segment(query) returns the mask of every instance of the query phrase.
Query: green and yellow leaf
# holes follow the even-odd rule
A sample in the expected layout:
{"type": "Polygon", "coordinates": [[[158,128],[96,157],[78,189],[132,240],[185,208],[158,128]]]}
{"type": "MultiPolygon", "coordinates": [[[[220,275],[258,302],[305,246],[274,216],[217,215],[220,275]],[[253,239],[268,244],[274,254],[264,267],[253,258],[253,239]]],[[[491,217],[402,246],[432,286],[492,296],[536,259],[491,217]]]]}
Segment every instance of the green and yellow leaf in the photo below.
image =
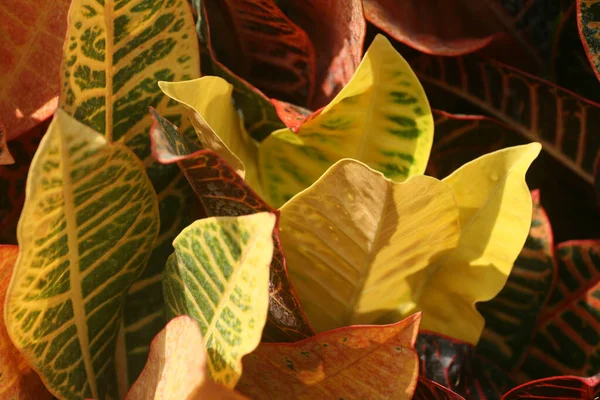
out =
{"type": "Polygon", "coordinates": [[[187,206],[192,194],[183,175],[175,165],[166,166],[154,161],[151,154],[148,132],[153,122],[147,108],[151,106],[176,123],[181,123],[183,131],[192,130],[189,122],[181,115],[177,105],[164,96],[157,84],[158,81],[192,79],[200,76],[199,53],[193,18],[186,0],[115,0],[72,0],[63,58],[60,106],[80,121],[106,136],[108,142],[117,142],[127,145],[142,161],[159,199],[161,227],[149,264],[141,278],[132,286],[126,305],[125,319],[119,341],[118,354],[122,396],[144,366],[151,340],[166,323],[160,276],[168,257],[172,252],[171,242],[180,231],[192,221],[187,206]]]}
{"type": "Polygon", "coordinates": [[[187,316],[181,316],[171,320],[166,326],[153,340],[151,344],[148,360],[144,369],[124,400],[241,400],[245,398],[235,392],[209,380],[206,373],[206,351],[201,332],[196,321],[187,316]]]}
{"type": "Polygon", "coordinates": [[[213,380],[230,388],[234,387],[240,377],[242,369],[241,358],[255,349],[259,342],[267,316],[269,292],[269,267],[273,253],[272,235],[275,223],[275,215],[264,212],[240,217],[215,217],[198,220],[184,230],[174,241],[175,252],[168,260],[163,280],[165,298],[168,316],[188,315],[198,321],[208,352],[208,373],[213,380]]]}
{"type": "Polygon", "coordinates": [[[418,379],[418,357],[414,347],[419,327],[420,314],[415,314],[395,324],[386,326],[350,326],[323,333],[296,343],[263,343],[252,353],[244,358],[244,373],[237,387],[240,392],[254,399],[267,399],[280,400],[294,399],[303,400],[326,399],[389,399],[408,400],[412,398],[418,379]]]}
{"type": "Polygon", "coordinates": [[[414,175],[422,174],[425,170],[433,139],[433,117],[424,91],[409,65],[383,36],[378,35],[369,48],[351,80],[329,104],[319,113],[305,122],[296,133],[288,129],[278,130],[261,143],[259,150],[260,176],[263,181],[263,190],[270,204],[279,207],[297,193],[311,185],[334,163],[343,158],[355,158],[380,171],[390,179],[400,182],[414,175]]]}
{"type": "Polygon", "coordinates": [[[185,82],[160,82],[159,86],[165,94],[182,105],[193,125],[204,148],[210,149],[224,158],[226,162],[232,166],[241,177],[246,179],[251,187],[259,193],[261,189],[257,166],[258,148],[246,131],[232,103],[232,85],[218,77],[208,76],[185,82]]]}
{"type": "Polygon", "coordinates": [[[38,372],[51,392],[59,398],[117,398],[117,382],[115,374],[115,351],[119,329],[121,325],[125,294],[144,269],[159,230],[158,206],[152,186],[145,173],[143,165],[130,150],[120,144],[110,144],[105,137],[77,121],[61,110],[57,110],[54,119],[33,160],[27,182],[27,196],[17,232],[20,251],[6,299],[5,318],[8,332],[14,344],[38,372]]]}
{"type": "Polygon", "coordinates": [[[404,304],[412,305],[411,296],[416,295],[406,277],[426,268],[438,258],[456,247],[460,239],[459,211],[451,189],[444,183],[434,178],[418,175],[402,183],[396,183],[358,161],[346,159],[335,164],[312,186],[296,196],[281,208],[280,235],[288,263],[289,273],[312,327],[318,332],[349,325],[374,323],[380,317],[404,304]]]}
{"type": "Polygon", "coordinates": [[[423,311],[422,329],[439,333],[474,344],[478,342],[485,322],[475,307],[475,303],[489,300],[496,296],[504,286],[515,262],[526,240],[531,222],[532,208],[531,196],[525,180],[527,170],[542,148],[537,142],[527,145],[511,147],[485,155],[465,165],[443,180],[452,190],[460,210],[461,237],[458,247],[447,256],[433,263],[426,269],[415,274],[409,279],[416,293],[423,293],[412,311],[423,311]]]}
{"type": "MultiPolygon", "coordinates": [[[[40,378],[25,361],[22,356],[12,343],[7,333],[3,316],[0,322],[0,398],[10,400],[49,400],[53,398],[43,384],[40,378]]],[[[0,299],[4,302],[14,266],[18,255],[18,246],[0,245],[0,299]]]]}
{"type": "Polygon", "coordinates": [[[596,76],[600,79],[600,31],[598,25],[600,21],[600,0],[577,0],[577,17],[578,27],[582,42],[587,56],[596,76]]]}

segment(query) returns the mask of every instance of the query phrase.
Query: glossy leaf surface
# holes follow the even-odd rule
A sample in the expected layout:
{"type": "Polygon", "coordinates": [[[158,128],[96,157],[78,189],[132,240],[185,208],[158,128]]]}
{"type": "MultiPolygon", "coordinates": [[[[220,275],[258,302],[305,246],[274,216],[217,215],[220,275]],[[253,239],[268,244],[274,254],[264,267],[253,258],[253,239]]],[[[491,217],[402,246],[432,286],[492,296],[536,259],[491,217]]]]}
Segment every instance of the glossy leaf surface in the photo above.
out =
{"type": "Polygon", "coordinates": [[[188,315],[198,321],[208,352],[208,372],[211,379],[230,388],[234,387],[242,372],[241,358],[255,349],[259,342],[266,321],[268,306],[269,267],[273,251],[272,234],[275,222],[275,216],[267,212],[237,217],[215,217],[198,220],[181,232],[174,241],[175,253],[169,257],[163,279],[165,298],[168,316],[188,315]]]}
{"type": "Polygon", "coordinates": [[[325,332],[311,338],[295,343],[263,343],[252,353],[244,358],[244,373],[237,387],[240,392],[251,398],[260,399],[296,399],[303,400],[325,398],[411,399],[417,383],[418,371],[418,359],[413,347],[418,330],[420,315],[416,314],[392,325],[382,326],[351,326],[325,332]]]}
{"type": "Polygon", "coordinates": [[[9,335],[29,363],[35,367],[53,394],[67,398],[93,397],[97,399],[116,397],[115,356],[118,330],[121,324],[124,295],[144,269],[159,229],[158,207],[152,187],[141,162],[125,146],[109,144],[103,136],[58,110],[33,160],[27,182],[27,196],[18,228],[20,253],[7,295],[5,315],[9,335]]]}

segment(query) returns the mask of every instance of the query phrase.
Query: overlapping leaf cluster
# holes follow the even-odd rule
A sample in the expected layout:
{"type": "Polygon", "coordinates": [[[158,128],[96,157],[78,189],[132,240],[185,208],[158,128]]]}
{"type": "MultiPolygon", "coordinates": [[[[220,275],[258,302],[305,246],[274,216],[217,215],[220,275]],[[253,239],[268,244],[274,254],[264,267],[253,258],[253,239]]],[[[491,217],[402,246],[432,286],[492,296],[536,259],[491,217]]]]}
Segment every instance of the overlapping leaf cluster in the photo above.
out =
{"type": "MultiPolygon", "coordinates": [[[[595,0],[561,1],[549,8],[490,0],[473,3],[461,0],[411,2],[377,0],[307,1],[241,0],[60,0],[52,7],[28,3],[0,5],[0,31],[8,38],[1,76],[8,82],[0,93],[0,239],[0,293],[5,300],[0,332],[0,395],[20,399],[288,399],[292,398],[447,399],[595,398],[598,394],[600,244],[595,240],[565,242],[556,246],[539,191],[530,192],[524,176],[540,152],[542,166],[554,161],[573,190],[590,190],[600,139],[592,133],[600,117],[598,105],[518,68],[547,77],[550,59],[553,80],[588,97],[596,82],[589,64],[563,66],[586,54],[597,69],[595,0]],[[37,73],[30,59],[44,53],[49,64],[37,73]],[[463,113],[475,110],[487,116],[456,115],[430,109],[430,102],[437,108],[463,113]],[[577,15],[583,46],[574,32],[577,15]],[[53,114],[51,125],[34,125],[53,114]]],[[[528,180],[546,191],[534,164],[528,180]]]]}

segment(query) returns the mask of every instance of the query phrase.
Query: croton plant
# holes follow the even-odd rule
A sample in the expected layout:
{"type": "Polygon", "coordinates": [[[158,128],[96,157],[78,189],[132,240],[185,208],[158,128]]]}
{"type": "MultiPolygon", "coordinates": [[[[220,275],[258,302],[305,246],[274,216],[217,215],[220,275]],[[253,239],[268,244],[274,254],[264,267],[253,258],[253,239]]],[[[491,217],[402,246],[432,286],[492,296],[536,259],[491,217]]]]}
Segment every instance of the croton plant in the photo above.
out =
{"type": "Polygon", "coordinates": [[[600,212],[594,197],[596,158],[600,144],[600,34],[600,0],[335,0],[3,0],[0,9],[0,293],[5,310],[0,322],[0,399],[139,400],[264,399],[583,399],[600,399],[600,240],[600,212]]]}

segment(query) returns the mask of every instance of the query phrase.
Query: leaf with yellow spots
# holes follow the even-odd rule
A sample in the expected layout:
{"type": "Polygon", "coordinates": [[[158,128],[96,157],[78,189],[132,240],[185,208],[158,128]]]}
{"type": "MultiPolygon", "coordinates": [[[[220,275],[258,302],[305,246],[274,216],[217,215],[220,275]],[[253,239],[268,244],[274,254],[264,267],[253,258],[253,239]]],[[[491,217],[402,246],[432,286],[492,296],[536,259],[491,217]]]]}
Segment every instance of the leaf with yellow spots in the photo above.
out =
{"type": "Polygon", "coordinates": [[[192,221],[187,204],[192,198],[192,191],[176,165],[165,166],[152,159],[148,133],[153,121],[147,109],[152,106],[187,132],[192,129],[187,118],[182,118],[177,104],[170,101],[160,90],[156,82],[162,80],[173,81],[196,78],[200,75],[199,53],[192,13],[186,0],[72,0],[62,66],[62,84],[59,105],[80,121],[105,135],[109,143],[118,142],[126,145],[142,160],[159,200],[161,228],[148,265],[142,276],[132,287],[126,303],[125,318],[117,349],[119,374],[123,379],[120,390],[122,396],[144,366],[151,340],[166,323],[160,276],[168,257],[172,252],[172,241],[180,231],[192,221]]]}
{"type": "MultiPolygon", "coordinates": [[[[3,317],[0,321],[0,398],[14,400],[48,400],[53,398],[51,394],[46,389],[39,377],[27,364],[21,355],[11,342],[6,329],[3,317]]],[[[0,299],[4,301],[11,276],[13,268],[18,256],[18,250],[17,246],[0,245],[0,299]]]]}
{"type": "Polygon", "coordinates": [[[119,329],[121,325],[125,294],[144,269],[159,229],[157,200],[142,164],[129,149],[120,144],[109,144],[106,138],[59,109],[40,145],[31,165],[26,188],[27,195],[17,231],[20,252],[6,298],[5,321],[11,340],[40,375],[51,392],[59,398],[93,398],[99,400],[117,397],[117,380],[115,374],[115,351],[119,329]]]}
{"type": "Polygon", "coordinates": [[[291,343],[263,343],[252,353],[244,358],[244,373],[237,387],[240,392],[254,399],[293,399],[304,400],[327,399],[389,399],[408,400],[412,398],[418,379],[418,357],[414,347],[419,327],[420,314],[415,314],[395,324],[384,326],[350,326],[326,332],[299,342],[291,343]]]}
{"type": "Polygon", "coordinates": [[[381,316],[403,305],[411,305],[411,286],[407,280],[409,276],[426,268],[431,263],[457,246],[460,236],[459,211],[451,189],[446,184],[432,177],[416,176],[402,183],[396,183],[358,161],[346,159],[335,164],[312,186],[296,196],[281,208],[280,225],[280,238],[286,254],[289,274],[311,325],[318,332],[349,325],[374,323],[381,316]]]}
{"type": "Polygon", "coordinates": [[[169,257],[163,279],[165,300],[168,316],[188,315],[198,321],[208,352],[208,372],[211,379],[233,389],[241,374],[242,368],[241,358],[254,350],[259,343],[266,320],[269,300],[269,267],[273,253],[272,235],[275,224],[275,215],[267,212],[237,217],[214,217],[198,220],[184,230],[174,241],[175,252],[169,257]]]}
{"type": "Polygon", "coordinates": [[[206,373],[206,351],[201,332],[196,321],[187,316],[181,316],[171,320],[166,326],[153,340],[151,344],[148,360],[144,369],[124,399],[126,400],[242,400],[246,397],[209,380],[206,373]]]}
{"type": "Polygon", "coordinates": [[[369,48],[351,80],[325,108],[302,124],[297,133],[287,129],[278,130],[262,142],[259,148],[259,169],[263,185],[263,192],[271,205],[279,207],[295,194],[311,185],[333,164],[342,158],[354,158],[385,174],[390,179],[400,182],[414,175],[422,174],[425,170],[433,139],[433,118],[424,90],[408,64],[382,35],[378,35],[369,48]]]}

